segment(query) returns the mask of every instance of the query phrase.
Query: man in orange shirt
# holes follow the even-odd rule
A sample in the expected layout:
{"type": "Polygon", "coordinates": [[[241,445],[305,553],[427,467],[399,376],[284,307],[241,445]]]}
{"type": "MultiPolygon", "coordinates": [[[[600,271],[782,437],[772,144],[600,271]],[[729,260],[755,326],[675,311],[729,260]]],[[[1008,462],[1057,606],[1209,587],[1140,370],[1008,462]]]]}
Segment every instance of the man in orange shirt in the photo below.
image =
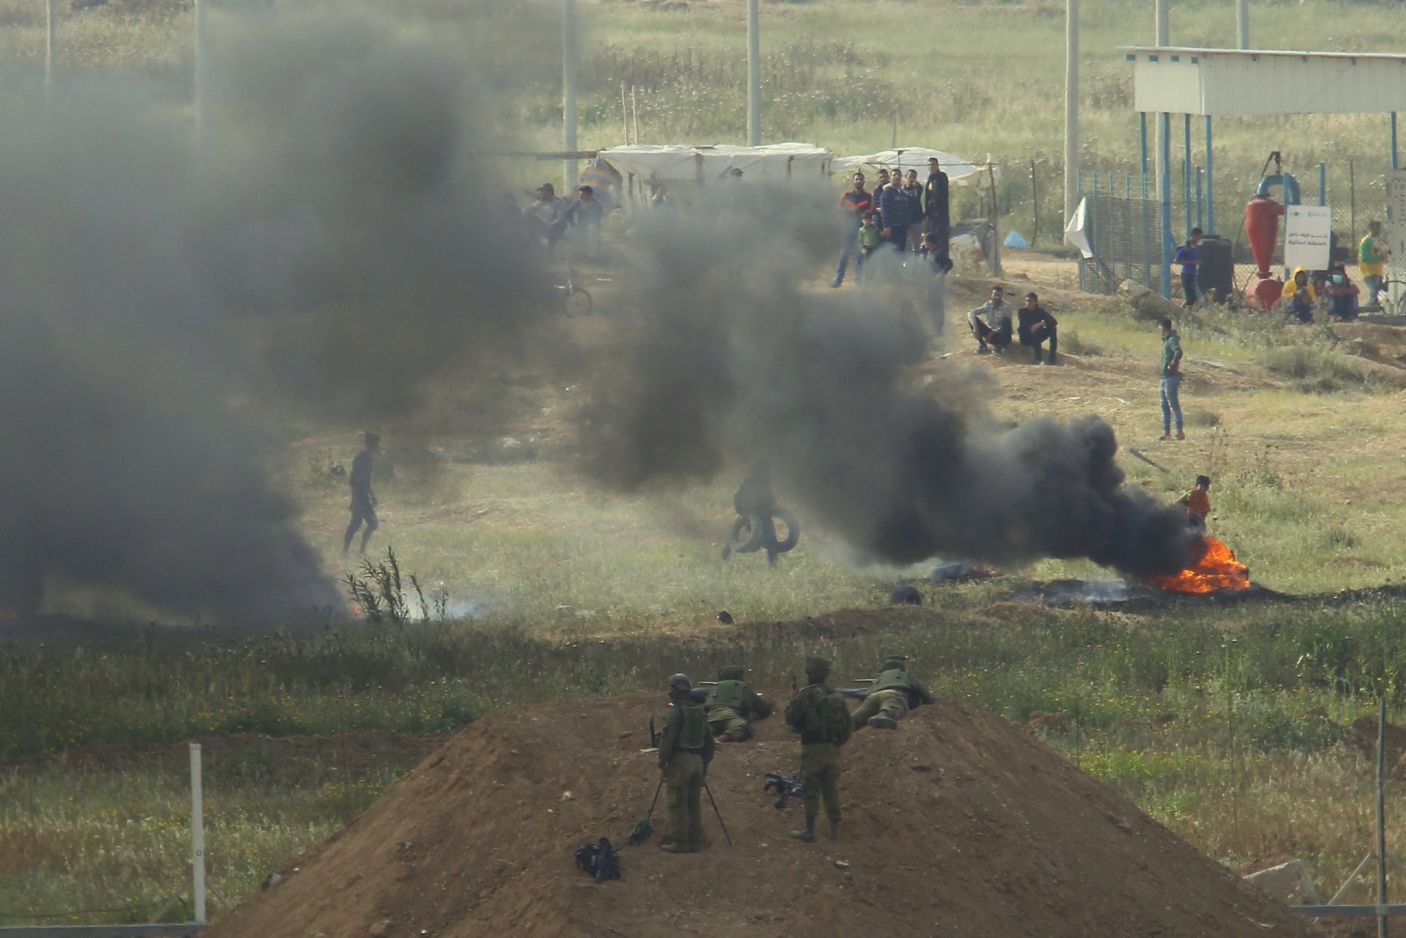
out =
{"type": "Polygon", "coordinates": [[[1206,520],[1211,510],[1208,492],[1211,482],[1210,477],[1203,475],[1198,475],[1195,480],[1195,486],[1180,499],[1178,503],[1184,505],[1188,513],[1190,524],[1200,532],[1204,532],[1206,527],[1206,520]]]}

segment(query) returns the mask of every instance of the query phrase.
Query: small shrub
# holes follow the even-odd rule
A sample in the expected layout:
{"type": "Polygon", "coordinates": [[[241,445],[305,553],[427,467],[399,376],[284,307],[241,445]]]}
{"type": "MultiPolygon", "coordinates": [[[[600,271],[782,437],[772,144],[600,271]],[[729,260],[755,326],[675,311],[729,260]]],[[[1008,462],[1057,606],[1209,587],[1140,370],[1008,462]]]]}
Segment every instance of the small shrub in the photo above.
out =
{"type": "Polygon", "coordinates": [[[1059,337],[1061,350],[1072,354],[1084,356],[1100,356],[1106,354],[1102,348],[1090,342],[1082,340],[1078,331],[1070,330],[1059,337]]]}
{"type": "Polygon", "coordinates": [[[1209,411],[1193,410],[1186,413],[1186,423],[1192,427],[1211,428],[1221,426],[1221,418],[1219,414],[1209,411]]]}
{"type": "Polygon", "coordinates": [[[1267,349],[1260,357],[1261,364],[1272,373],[1295,380],[1297,388],[1308,393],[1330,393],[1350,387],[1362,387],[1368,382],[1365,374],[1343,355],[1325,349],[1303,345],[1293,345],[1267,349]]]}

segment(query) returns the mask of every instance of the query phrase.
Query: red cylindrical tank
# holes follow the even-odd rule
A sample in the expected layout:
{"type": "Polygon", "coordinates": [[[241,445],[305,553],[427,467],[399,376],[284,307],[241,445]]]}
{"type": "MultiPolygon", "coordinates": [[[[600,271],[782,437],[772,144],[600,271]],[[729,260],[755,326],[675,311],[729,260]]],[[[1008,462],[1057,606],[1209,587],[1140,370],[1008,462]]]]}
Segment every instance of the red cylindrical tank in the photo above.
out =
{"type": "Polygon", "coordinates": [[[1249,241],[1249,245],[1257,266],[1260,277],[1268,277],[1272,260],[1272,255],[1277,239],[1278,218],[1284,213],[1283,205],[1266,195],[1258,194],[1246,204],[1244,216],[1244,225],[1249,241]]]}

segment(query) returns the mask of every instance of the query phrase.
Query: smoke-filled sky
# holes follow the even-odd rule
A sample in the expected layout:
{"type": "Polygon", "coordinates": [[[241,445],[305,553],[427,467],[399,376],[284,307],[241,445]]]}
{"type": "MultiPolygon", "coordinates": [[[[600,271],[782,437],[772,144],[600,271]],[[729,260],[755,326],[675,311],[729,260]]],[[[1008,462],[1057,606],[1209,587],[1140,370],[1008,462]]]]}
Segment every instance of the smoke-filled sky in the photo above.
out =
{"type": "MultiPolygon", "coordinates": [[[[48,576],[119,589],[168,612],[262,622],[311,606],[340,606],[338,592],[297,530],[298,508],[268,482],[269,413],[383,422],[413,413],[425,388],[448,373],[518,359],[546,305],[534,291],[553,277],[496,206],[529,181],[497,179],[475,153],[505,147],[520,129],[504,125],[499,97],[540,78],[552,50],[530,22],[458,33],[341,3],[335,8],[217,18],[206,138],[197,157],[188,114],[173,112],[169,90],[112,74],[67,77],[48,116],[24,83],[0,93],[0,299],[0,413],[10,436],[0,455],[0,604],[31,608],[48,576]]],[[[1068,425],[1038,420],[1008,434],[993,424],[983,402],[995,389],[954,366],[932,386],[913,389],[906,369],[923,354],[922,324],[857,291],[819,294],[809,287],[835,246],[832,190],[818,182],[770,187],[747,183],[711,187],[683,217],[639,217],[632,242],[642,305],[600,378],[580,428],[587,471],[615,490],[680,487],[768,458],[780,494],[871,557],[903,564],[942,554],[1012,562],[1041,556],[1086,557],[1138,573],[1180,568],[1188,548],[1182,516],[1123,486],[1111,430],[1094,417],[1068,425]]]]}

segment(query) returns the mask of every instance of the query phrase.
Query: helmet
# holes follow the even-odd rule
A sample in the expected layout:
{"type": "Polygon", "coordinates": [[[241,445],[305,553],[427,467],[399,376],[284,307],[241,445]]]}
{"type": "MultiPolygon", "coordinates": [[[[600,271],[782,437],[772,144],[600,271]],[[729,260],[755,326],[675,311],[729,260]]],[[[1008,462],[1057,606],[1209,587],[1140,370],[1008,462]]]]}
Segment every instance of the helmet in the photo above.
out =
{"type": "Polygon", "coordinates": [[[669,687],[673,690],[682,693],[688,693],[692,688],[692,682],[685,674],[678,673],[671,676],[668,680],[669,687]]]}
{"type": "Polygon", "coordinates": [[[906,668],[906,657],[899,655],[889,655],[884,660],[881,670],[902,669],[906,668]]]}

